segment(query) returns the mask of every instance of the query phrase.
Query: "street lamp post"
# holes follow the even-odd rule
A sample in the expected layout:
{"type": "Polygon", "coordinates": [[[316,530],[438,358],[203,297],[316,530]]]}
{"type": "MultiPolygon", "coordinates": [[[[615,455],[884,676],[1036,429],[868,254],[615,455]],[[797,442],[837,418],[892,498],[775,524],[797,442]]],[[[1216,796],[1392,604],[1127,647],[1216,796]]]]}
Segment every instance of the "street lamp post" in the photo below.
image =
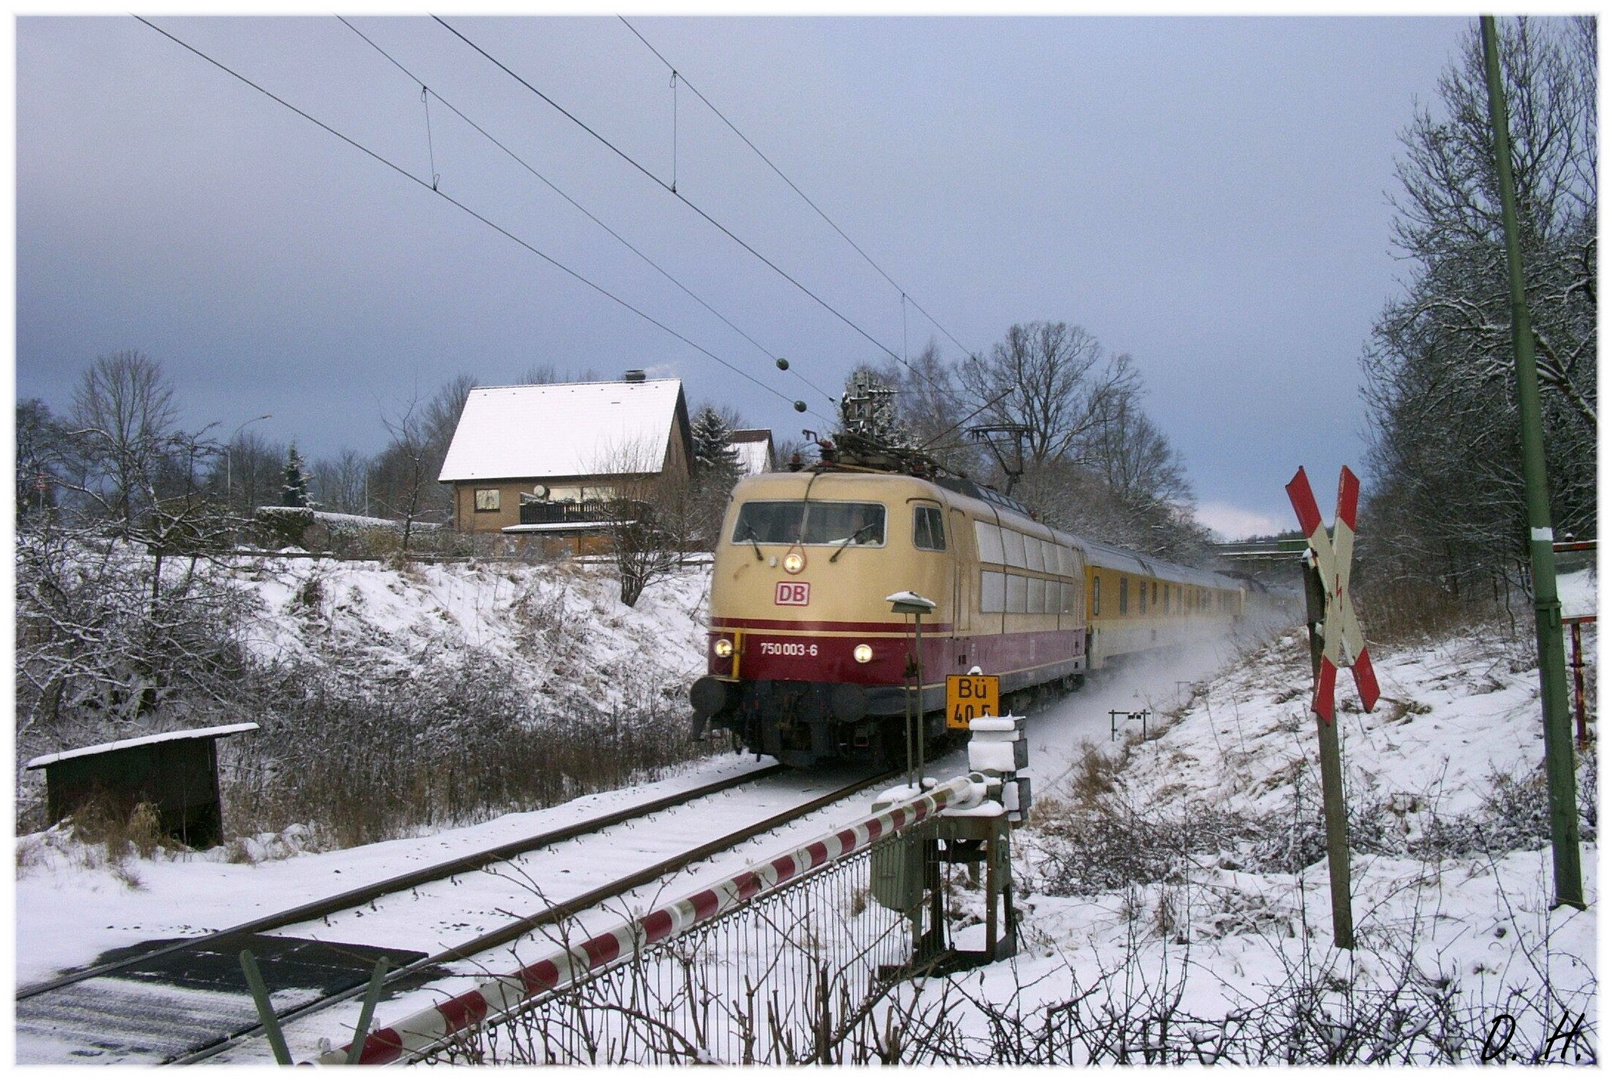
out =
{"type": "Polygon", "coordinates": [[[272,414],[266,413],[245,421],[239,425],[232,434],[230,441],[226,445],[226,504],[230,501],[232,494],[232,462],[233,444],[243,428],[255,422],[272,418],[272,414]]]}
{"type": "Polygon", "coordinates": [[[921,619],[935,608],[935,602],[908,590],[885,597],[895,614],[911,614],[914,618],[914,665],[916,673],[917,695],[916,710],[909,703],[907,739],[909,780],[918,792],[922,790],[925,749],[921,619]],[[914,776],[912,756],[914,741],[912,729],[912,715],[915,710],[917,721],[916,745],[917,749],[917,770],[914,776]]]}

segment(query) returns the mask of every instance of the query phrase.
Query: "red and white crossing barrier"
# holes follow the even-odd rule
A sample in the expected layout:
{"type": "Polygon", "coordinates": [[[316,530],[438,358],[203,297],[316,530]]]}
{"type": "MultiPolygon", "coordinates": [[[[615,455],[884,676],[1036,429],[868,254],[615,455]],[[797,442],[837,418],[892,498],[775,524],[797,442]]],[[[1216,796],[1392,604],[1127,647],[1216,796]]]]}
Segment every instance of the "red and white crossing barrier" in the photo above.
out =
{"type": "MultiPolygon", "coordinates": [[[[720,884],[671,903],[568,949],[562,949],[513,973],[484,981],[473,989],[367,1035],[358,1063],[381,1064],[416,1059],[457,1033],[510,1012],[530,998],[568,984],[656,942],[671,938],[695,925],[715,919],[757,895],[820,866],[865,849],[877,840],[950,809],[964,808],[981,797],[984,786],[961,777],[914,795],[860,822],[811,841],[773,859],[752,866],[720,884]]],[[[349,1047],[321,1054],[318,1064],[345,1064],[349,1047]]]]}

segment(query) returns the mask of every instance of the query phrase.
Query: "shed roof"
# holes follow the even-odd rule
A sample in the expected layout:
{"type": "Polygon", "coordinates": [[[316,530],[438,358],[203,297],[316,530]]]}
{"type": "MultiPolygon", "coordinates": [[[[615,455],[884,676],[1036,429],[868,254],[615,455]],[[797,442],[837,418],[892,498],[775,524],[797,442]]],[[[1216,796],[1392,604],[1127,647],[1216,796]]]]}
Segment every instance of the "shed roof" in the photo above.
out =
{"type": "Polygon", "coordinates": [[[32,759],[25,764],[25,770],[39,769],[61,761],[165,742],[198,739],[210,739],[258,729],[259,725],[253,721],[201,729],[191,729],[154,734],[39,756],[32,759]]]}
{"type": "Polygon", "coordinates": [[[637,382],[567,383],[475,388],[468,397],[438,479],[442,482],[540,477],[583,476],[660,471],[683,396],[680,379],[637,382]]]}

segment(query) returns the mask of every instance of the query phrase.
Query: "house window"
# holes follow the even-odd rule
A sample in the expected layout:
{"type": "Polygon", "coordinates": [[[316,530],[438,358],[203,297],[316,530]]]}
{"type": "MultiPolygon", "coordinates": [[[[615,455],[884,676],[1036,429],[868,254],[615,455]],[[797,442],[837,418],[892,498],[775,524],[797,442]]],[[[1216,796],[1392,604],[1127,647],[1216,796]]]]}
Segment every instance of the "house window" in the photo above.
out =
{"type": "Polygon", "coordinates": [[[1128,614],[1129,602],[1128,578],[1122,576],[1119,580],[1119,613],[1121,616],[1128,614]]]}
{"type": "Polygon", "coordinates": [[[1097,617],[1101,615],[1101,579],[1099,575],[1094,574],[1091,581],[1092,591],[1091,597],[1092,603],[1092,609],[1091,613],[1092,617],[1097,617]]]}
{"type": "Polygon", "coordinates": [[[475,489],[475,512],[498,512],[501,507],[501,490],[496,488],[475,489]]]}

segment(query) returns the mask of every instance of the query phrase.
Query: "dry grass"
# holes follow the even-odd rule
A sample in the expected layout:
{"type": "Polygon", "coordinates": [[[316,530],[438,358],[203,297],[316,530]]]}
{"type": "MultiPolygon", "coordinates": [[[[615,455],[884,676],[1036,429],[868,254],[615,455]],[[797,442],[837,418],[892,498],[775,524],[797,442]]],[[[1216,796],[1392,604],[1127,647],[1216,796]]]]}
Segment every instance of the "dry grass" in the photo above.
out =
{"type": "Polygon", "coordinates": [[[81,805],[71,817],[73,838],[88,846],[98,845],[104,849],[108,864],[118,865],[133,857],[149,859],[161,848],[178,843],[162,832],[157,809],[144,801],[125,811],[109,798],[98,796],[81,805]]]}

